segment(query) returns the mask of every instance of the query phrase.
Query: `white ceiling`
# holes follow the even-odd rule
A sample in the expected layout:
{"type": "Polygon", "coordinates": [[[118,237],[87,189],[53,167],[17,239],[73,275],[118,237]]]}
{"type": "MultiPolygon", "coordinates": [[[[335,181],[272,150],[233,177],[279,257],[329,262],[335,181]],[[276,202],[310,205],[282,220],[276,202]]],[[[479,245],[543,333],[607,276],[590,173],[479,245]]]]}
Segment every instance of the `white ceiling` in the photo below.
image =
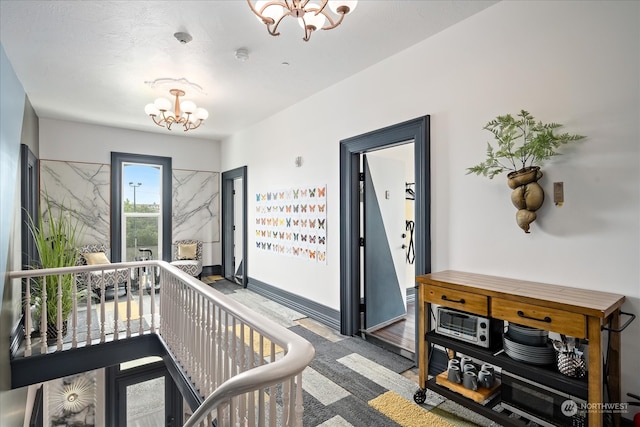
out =
{"type": "Polygon", "coordinates": [[[21,1],[0,0],[1,43],[38,116],[155,132],[168,133],[166,129],[156,126],[144,112],[144,106],[160,96],[168,97],[171,87],[184,88],[187,98],[209,111],[210,117],[200,129],[185,133],[179,127],[172,130],[176,135],[220,139],[270,116],[281,110],[443,30],[491,5],[497,1],[427,0],[360,0],[355,11],[346,17],[342,25],[334,30],[315,32],[308,43],[302,40],[303,31],[292,18],[282,22],[280,37],[271,37],[243,0],[188,1],[21,1]],[[182,84],[161,85],[153,89],[144,82],[160,78],[186,79],[203,87],[203,93],[182,84]],[[180,44],[172,35],[179,31],[189,32],[194,40],[187,44],[180,44]],[[246,62],[237,61],[234,52],[241,47],[248,48],[250,57],[246,62]]]}

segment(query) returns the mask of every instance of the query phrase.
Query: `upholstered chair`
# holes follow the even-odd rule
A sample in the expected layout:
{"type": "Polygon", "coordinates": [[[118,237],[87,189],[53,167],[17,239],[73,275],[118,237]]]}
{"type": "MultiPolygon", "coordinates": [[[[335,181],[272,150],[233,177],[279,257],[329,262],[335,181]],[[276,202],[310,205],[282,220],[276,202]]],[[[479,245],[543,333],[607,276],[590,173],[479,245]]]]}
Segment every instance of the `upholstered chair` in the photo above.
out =
{"type": "MultiPolygon", "coordinates": [[[[78,289],[85,289],[89,282],[91,283],[92,291],[99,293],[101,289],[105,289],[105,298],[112,298],[114,294],[114,283],[118,291],[118,296],[126,295],[126,284],[128,276],[128,269],[120,269],[116,271],[110,269],[103,272],[99,270],[77,274],[78,289]]],[[[110,259],[110,248],[104,243],[85,245],[78,249],[78,255],[76,265],[80,266],[85,265],[92,265],[111,264],[110,259]]]]}
{"type": "Polygon", "coordinates": [[[203,246],[202,241],[185,239],[187,240],[178,240],[173,243],[173,260],[169,263],[192,276],[200,278],[202,271],[202,258],[203,246]]]}

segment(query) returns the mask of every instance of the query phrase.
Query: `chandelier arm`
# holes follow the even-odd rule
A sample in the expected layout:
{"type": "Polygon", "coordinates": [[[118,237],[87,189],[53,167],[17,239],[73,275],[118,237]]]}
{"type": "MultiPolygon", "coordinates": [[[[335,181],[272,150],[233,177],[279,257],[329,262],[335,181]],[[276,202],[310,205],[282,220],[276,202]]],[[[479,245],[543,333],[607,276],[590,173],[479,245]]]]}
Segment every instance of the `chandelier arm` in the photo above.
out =
{"type": "Polygon", "coordinates": [[[301,18],[303,22],[303,26],[305,33],[304,38],[303,36],[303,41],[308,42],[310,39],[312,33],[312,29],[308,26],[307,26],[304,18],[305,17],[301,18]]]}
{"type": "Polygon", "coordinates": [[[157,115],[150,115],[150,116],[156,125],[163,127],[164,127],[163,120],[157,121],[159,120],[156,120],[157,115]]]}
{"type": "Polygon", "coordinates": [[[333,29],[339,26],[342,22],[346,14],[342,13],[341,13],[339,18],[335,23],[331,16],[326,14],[327,13],[323,13],[327,19],[329,23],[329,24],[321,28],[323,30],[328,30],[333,29]]]}
{"type": "Polygon", "coordinates": [[[326,7],[328,3],[328,0],[322,0],[322,3],[315,14],[316,15],[320,14],[321,13],[326,16],[328,17],[324,10],[326,7]]]}
{"type": "Polygon", "coordinates": [[[287,16],[292,16],[292,12],[288,10],[288,12],[284,14],[273,24],[273,28],[271,28],[267,23],[267,28],[269,33],[273,36],[277,36],[281,34],[277,31],[279,25],[283,19],[287,16]]]}

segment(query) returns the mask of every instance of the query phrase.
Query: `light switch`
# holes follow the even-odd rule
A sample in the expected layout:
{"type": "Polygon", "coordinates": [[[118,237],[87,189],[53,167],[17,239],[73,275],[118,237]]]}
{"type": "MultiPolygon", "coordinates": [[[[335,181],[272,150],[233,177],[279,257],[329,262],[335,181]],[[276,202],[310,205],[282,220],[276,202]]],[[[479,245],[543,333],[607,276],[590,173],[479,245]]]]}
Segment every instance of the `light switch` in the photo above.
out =
{"type": "Polygon", "coordinates": [[[390,199],[390,192],[391,191],[387,190],[385,192],[385,199],[388,199],[386,200],[390,199]]]}
{"type": "Polygon", "coordinates": [[[562,206],[564,201],[564,199],[563,182],[554,182],[553,187],[553,192],[554,202],[556,206],[562,206]]]}

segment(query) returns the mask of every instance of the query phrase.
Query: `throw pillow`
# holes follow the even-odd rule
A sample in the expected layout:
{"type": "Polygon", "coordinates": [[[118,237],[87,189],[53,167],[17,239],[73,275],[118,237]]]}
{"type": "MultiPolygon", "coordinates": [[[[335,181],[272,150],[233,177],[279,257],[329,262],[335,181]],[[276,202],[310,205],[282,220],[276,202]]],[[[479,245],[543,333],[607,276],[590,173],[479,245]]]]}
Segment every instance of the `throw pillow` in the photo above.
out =
{"type": "Polygon", "coordinates": [[[178,244],[178,260],[196,260],[197,243],[191,244],[178,244]]]}
{"type": "Polygon", "coordinates": [[[82,255],[85,259],[87,263],[87,265],[91,265],[110,264],[109,260],[104,252],[98,252],[94,253],[83,253],[82,255]]]}

